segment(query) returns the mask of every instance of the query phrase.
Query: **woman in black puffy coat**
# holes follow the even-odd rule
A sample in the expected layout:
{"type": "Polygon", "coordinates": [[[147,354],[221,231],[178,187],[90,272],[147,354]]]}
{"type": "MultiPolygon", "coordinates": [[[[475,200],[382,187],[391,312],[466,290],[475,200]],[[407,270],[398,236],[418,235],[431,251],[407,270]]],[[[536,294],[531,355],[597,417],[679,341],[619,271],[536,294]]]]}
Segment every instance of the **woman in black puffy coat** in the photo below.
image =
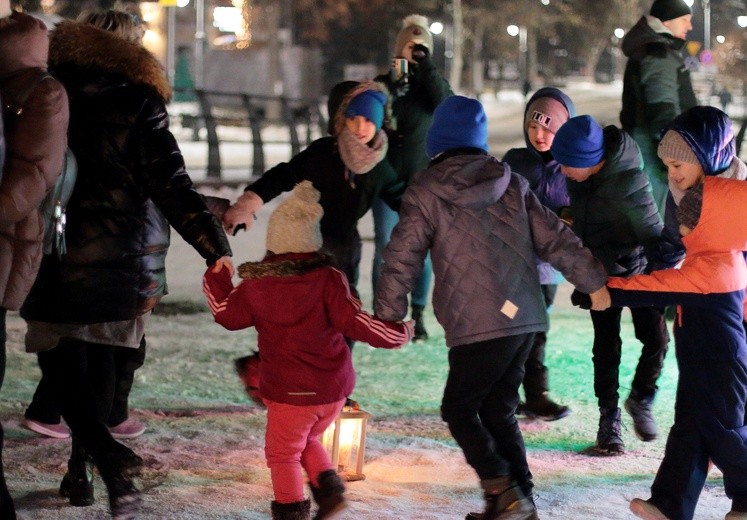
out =
{"type": "Polygon", "coordinates": [[[165,275],[165,259],[169,243],[170,224],[209,264],[219,262],[232,268],[230,247],[219,220],[210,213],[189,178],[178,146],[169,129],[165,103],[172,97],[169,84],[157,59],[141,46],[142,29],[133,17],[121,11],[84,13],[77,22],[63,21],[50,36],[50,70],[68,90],[70,105],[69,145],[78,160],[78,179],[67,209],[67,254],[60,259],[53,254],[44,259],[37,281],[21,311],[29,326],[27,349],[37,351],[43,376],[54,390],[62,414],[72,431],[73,450],[60,491],[74,505],[93,504],[90,457],[98,467],[108,488],[113,517],[136,513],[140,497],[131,479],[143,460],[113,439],[106,427],[123,363],[133,370],[142,363],[144,352],[144,328],[150,312],[167,290],[165,275]]]}

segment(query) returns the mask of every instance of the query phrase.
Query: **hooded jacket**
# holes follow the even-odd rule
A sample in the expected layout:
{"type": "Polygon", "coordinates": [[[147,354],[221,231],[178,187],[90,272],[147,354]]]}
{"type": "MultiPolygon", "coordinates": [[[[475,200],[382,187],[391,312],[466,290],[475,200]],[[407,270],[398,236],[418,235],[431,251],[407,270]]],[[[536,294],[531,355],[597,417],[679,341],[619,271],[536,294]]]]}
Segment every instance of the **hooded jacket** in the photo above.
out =
{"type": "Polygon", "coordinates": [[[644,272],[649,261],[657,255],[658,242],[663,226],[650,191],[648,177],[642,169],[640,153],[635,141],[626,133],[611,125],[604,128],[605,157],[602,169],[583,182],[567,181],[574,232],[604,265],[610,276],[627,276],[644,272]]]}
{"type": "Polygon", "coordinates": [[[623,129],[633,136],[636,128],[643,130],[654,145],[660,140],[662,128],[681,113],[697,104],[693,89],[689,71],[685,66],[681,51],[686,41],[672,35],[659,19],[649,16],[643,16],[622,40],[622,51],[628,59],[624,73],[622,105],[620,120],[623,129]]]}
{"type": "Polygon", "coordinates": [[[60,262],[54,254],[45,257],[39,276],[22,311],[24,319],[56,323],[95,323],[130,320],[152,309],[166,292],[165,259],[169,243],[169,224],[210,263],[232,253],[220,221],[209,212],[186,172],[182,155],[169,128],[165,105],[172,93],[157,59],[141,46],[93,26],[65,20],[53,31],[50,43],[50,70],[65,85],[70,97],[70,147],[78,160],[78,175],[74,191],[67,207],[67,253],[60,262]]]}
{"type": "MultiPolygon", "coordinates": [[[[515,148],[508,150],[502,160],[510,166],[511,170],[523,176],[529,181],[530,187],[542,204],[558,215],[563,208],[568,207],[570,203],[566,186],[566,179],[560,170],[560,164],[552,158],[548,150],[546,159],[534,147],[530,142],[527,129],[525,124],[524,133],[526,148],[515,148]]],[[[554,99],[561,103],[567,110],[570,118],[576,115],[575,106],[570,98],[557,88],[546,87],[537,91],[526,104],[523,121],[526,121],[527,110],[536,99],[546,97],[554,99]]],[[[563,281],[562,276],[546,262],[538,262],[541,284],[557,284],[563,281]]]]}
{"type": "MultiPolygon", "coordinates": [[[[55,80],[48,78],[39,82],[25,101],[22,113],[13,117],[4,130],[6,150],[4,167],[0,179],[0,307],[16,311],[22,304],[34,282],[43,256],[42,245],[44,223],[39,208],[44,196],[52,187],[60,172],[67,143],[68,101],[64,88],[55,80]]],[[[47,30],[42,22],[35,18],[15,11],[11,16],[0,20],[0,96],[4,103],[12,103],[47,66],[48,44],[47,30]]]]}
{"type": "Polygon", "coordinates": [[[242,282],[234,289],[227,268],[215,274],[209,268],[204,277],[204,291],[216,322],[229,330],[238,330],[250,327],[257,328],[260,359],[260,396],[272,401],[300,406],[335,402],[351,395],[355,384],[355,374],[345,337],[364,342],[380,348],[397,348],[410,340],[406,325],[381,322],[361,309],[361,302],[353,296],[343,273],[331,266],[331,259],[317,253],[290,253],[279,255],[269,255],[261,261],[242,264],[238,269],[242,282]]]}
{"type": "MultiPolygon", "coordinates": [[[[664,132],[671,130],[678,132],[696,156],[706,175],[739,180],[747,180],[747,167],[736,155],[736,146],[732,126],[732,122],[726,114],[714,107],[703,106],[685,112],[677,117],[665,128],[664,132]]],[[[666,261],[666,267],[671,267],[683,258],[685,251],[679,233],[679,225],[676,215],[676,209],[685,192],[670,182],[666,210],[664,216],[664,226],[659,256],[666,261]]]]}
{"type": "Polygon", "coordinates": [[[403,198],[399,222],[384,253],[384,262],[376,297],[376,316],[386,320],[400,320],[406,315],[408,308],[407,296],[422,268],[425,255],[430,250],[436,282],[433,293],[434,314],[445,329],[446,344],[450,347],[520,334],[547,331],[547,315],[539,281],[536,258],[549,262],[583,292],[594,292],[600,288],[606,279],[603,267],[567,226],[555,214],[540,203],[524,178],[511,172],[510,168],[493,157],[470,150],[447,151],[432,162],[430,167],[416,175],[403,198]]]}
{"type": "MultiPolygon", "coordinates": [[[[687,431],[685,441],[688,445],[706,445],[712,458],[735,475],[743,476],[747,461],[747,429],[744,412],[747,401],[747,350],[743,320],[743,303],[747,281],[747,268],[742,251],[747,250],[747,235],[743,226],[733,225],[747,219],[747,183],[709,176],[704,179],[702,208],[698,225],[683,239],[687,252],[682,267],[624,279],[610,278],[608,285],[613,304],[622,306],[677,305],[677,313],[674,320],[674,338],[679,371],[678,396],[685,396],[676,406],[687,431]]],[[[702,451],[695,450],[696,456],[701,456],[702,451]]]]}
{"type": "Polygon", "coordinates": [[[351,82],[349,91],[334,101],[334,107],[330,102],[330,108],[337,108],[330,116],[329,128],[333,135],[317,139],[289,161],[278,164],[263,174],[261,178],[246,188],[259,196],[266,203],[284,192],[292,190],[295,185],[304,180],[309,180],[320,193],[320,203],[324,211],[320,226],[325,243],[348,243],[356,237],[358,220],[369,210],[375,197],[379,196],[396,211],[405,186],[387,159],[383,159],[366,174],[351,174],[343,162],[337,144],[337,138],[345,123],[345,112],[350,101],[357,94],[368,89],[385,90],[375,82],[364,82],[357,85],[351,82]]]}

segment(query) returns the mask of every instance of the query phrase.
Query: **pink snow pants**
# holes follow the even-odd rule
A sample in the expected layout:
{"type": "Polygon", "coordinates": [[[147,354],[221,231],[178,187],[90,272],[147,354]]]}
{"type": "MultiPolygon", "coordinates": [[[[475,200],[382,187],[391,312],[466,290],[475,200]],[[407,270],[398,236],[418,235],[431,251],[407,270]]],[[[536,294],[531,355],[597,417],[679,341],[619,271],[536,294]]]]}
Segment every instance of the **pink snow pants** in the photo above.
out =
{"type": "Polygon", "coordinates": [[[304,469],[312,485],[316,486],[319,473],[326,470],[335,469],[328,455],[321,444],[321,436],[328,426],[335,420],[345,403],[345,399],[332,403],[319,405],[299,406],[274,402],[265,399],[267,410],[267,422],[265,442],[265,453],[267,464],[270,469],[275,500],[280,503],[291,503],[305,500],[303,475],[301,469],[304,469]]]}

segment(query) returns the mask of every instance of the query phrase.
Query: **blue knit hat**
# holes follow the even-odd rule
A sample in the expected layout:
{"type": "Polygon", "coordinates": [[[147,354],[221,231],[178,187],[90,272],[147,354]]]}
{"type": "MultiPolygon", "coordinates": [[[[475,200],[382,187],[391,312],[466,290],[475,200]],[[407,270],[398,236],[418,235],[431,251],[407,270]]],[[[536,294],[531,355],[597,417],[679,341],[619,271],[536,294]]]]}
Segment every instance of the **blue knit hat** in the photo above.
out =
{"type": "Polygon", "coordinates": [[[428,156],[432,158],[448,150],[458,148],[478,148],[488,152],[487,133],[487,117],[482,105],[478,100],[457,95],[451,95],[438,105],[434,112],[432,122],[427,134],[426,149],[428,156]]]}
{"type": "Polygon", "coordinates": [[[381,129],[384,117],[384,110],[386,102],[386,96],[384,93],[372,90],[365,90],[351,99],[345,112],[345,117],[352,118],[360,115],[372,122],[376,127],[377,131],[381,129]]]}
{"type": "Polygon", "coordinates": [[[554,159],[563,166],[582,168],[592,167],[600,163],[605,155],[603,130],[595,120],[590,115],[581,115],[570,119],[562,125],[556,134],[551,146],[551,153],[554,159]]]}

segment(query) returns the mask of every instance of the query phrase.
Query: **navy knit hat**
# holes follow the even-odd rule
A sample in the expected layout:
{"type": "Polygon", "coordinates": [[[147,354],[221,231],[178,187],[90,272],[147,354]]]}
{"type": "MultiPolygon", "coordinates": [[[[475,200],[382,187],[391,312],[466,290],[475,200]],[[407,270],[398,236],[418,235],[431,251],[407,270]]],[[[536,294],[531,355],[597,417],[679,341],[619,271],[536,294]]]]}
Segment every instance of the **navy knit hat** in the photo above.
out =
{"type": "Polygon", "coordinates": [[[563,166],[582,168],[592,167],[600,163],[604,156],[605,147],[603,130],[595,120],[590,115],[581,115],[570,119],[562,125],[556,134],[551,146],[551,152],[554,159],[563,166]]]}
{"type": "Polygon", "coordinates": [[[488,152],[487,133],[487,118],[483,106],[478,100],[457,95],[453,95],[448,97],[438,105],[434,112],[432,122],[427,134],[426,149],[428,156],[432,158],[450,149],[463,148],[478,148],[488,152]]]}
{"type": "Polygon", "coordinates": [[[659,19],[663,22],[684,16],[693,14],[691,8],[682,0],[655,0],[650,11],[650,15],[659,19]]]}
{"type": "Polygon", "coordinates": [[[370,90],[365,90],[351,99],[345,112],[345,116],[349,118],[355,117],[359,115],[364,117],[373,123],[376,127],[377,131],[381,129],[384,117],[384,110],[386,102],[386,95],[381,92],[370,90]]]}

